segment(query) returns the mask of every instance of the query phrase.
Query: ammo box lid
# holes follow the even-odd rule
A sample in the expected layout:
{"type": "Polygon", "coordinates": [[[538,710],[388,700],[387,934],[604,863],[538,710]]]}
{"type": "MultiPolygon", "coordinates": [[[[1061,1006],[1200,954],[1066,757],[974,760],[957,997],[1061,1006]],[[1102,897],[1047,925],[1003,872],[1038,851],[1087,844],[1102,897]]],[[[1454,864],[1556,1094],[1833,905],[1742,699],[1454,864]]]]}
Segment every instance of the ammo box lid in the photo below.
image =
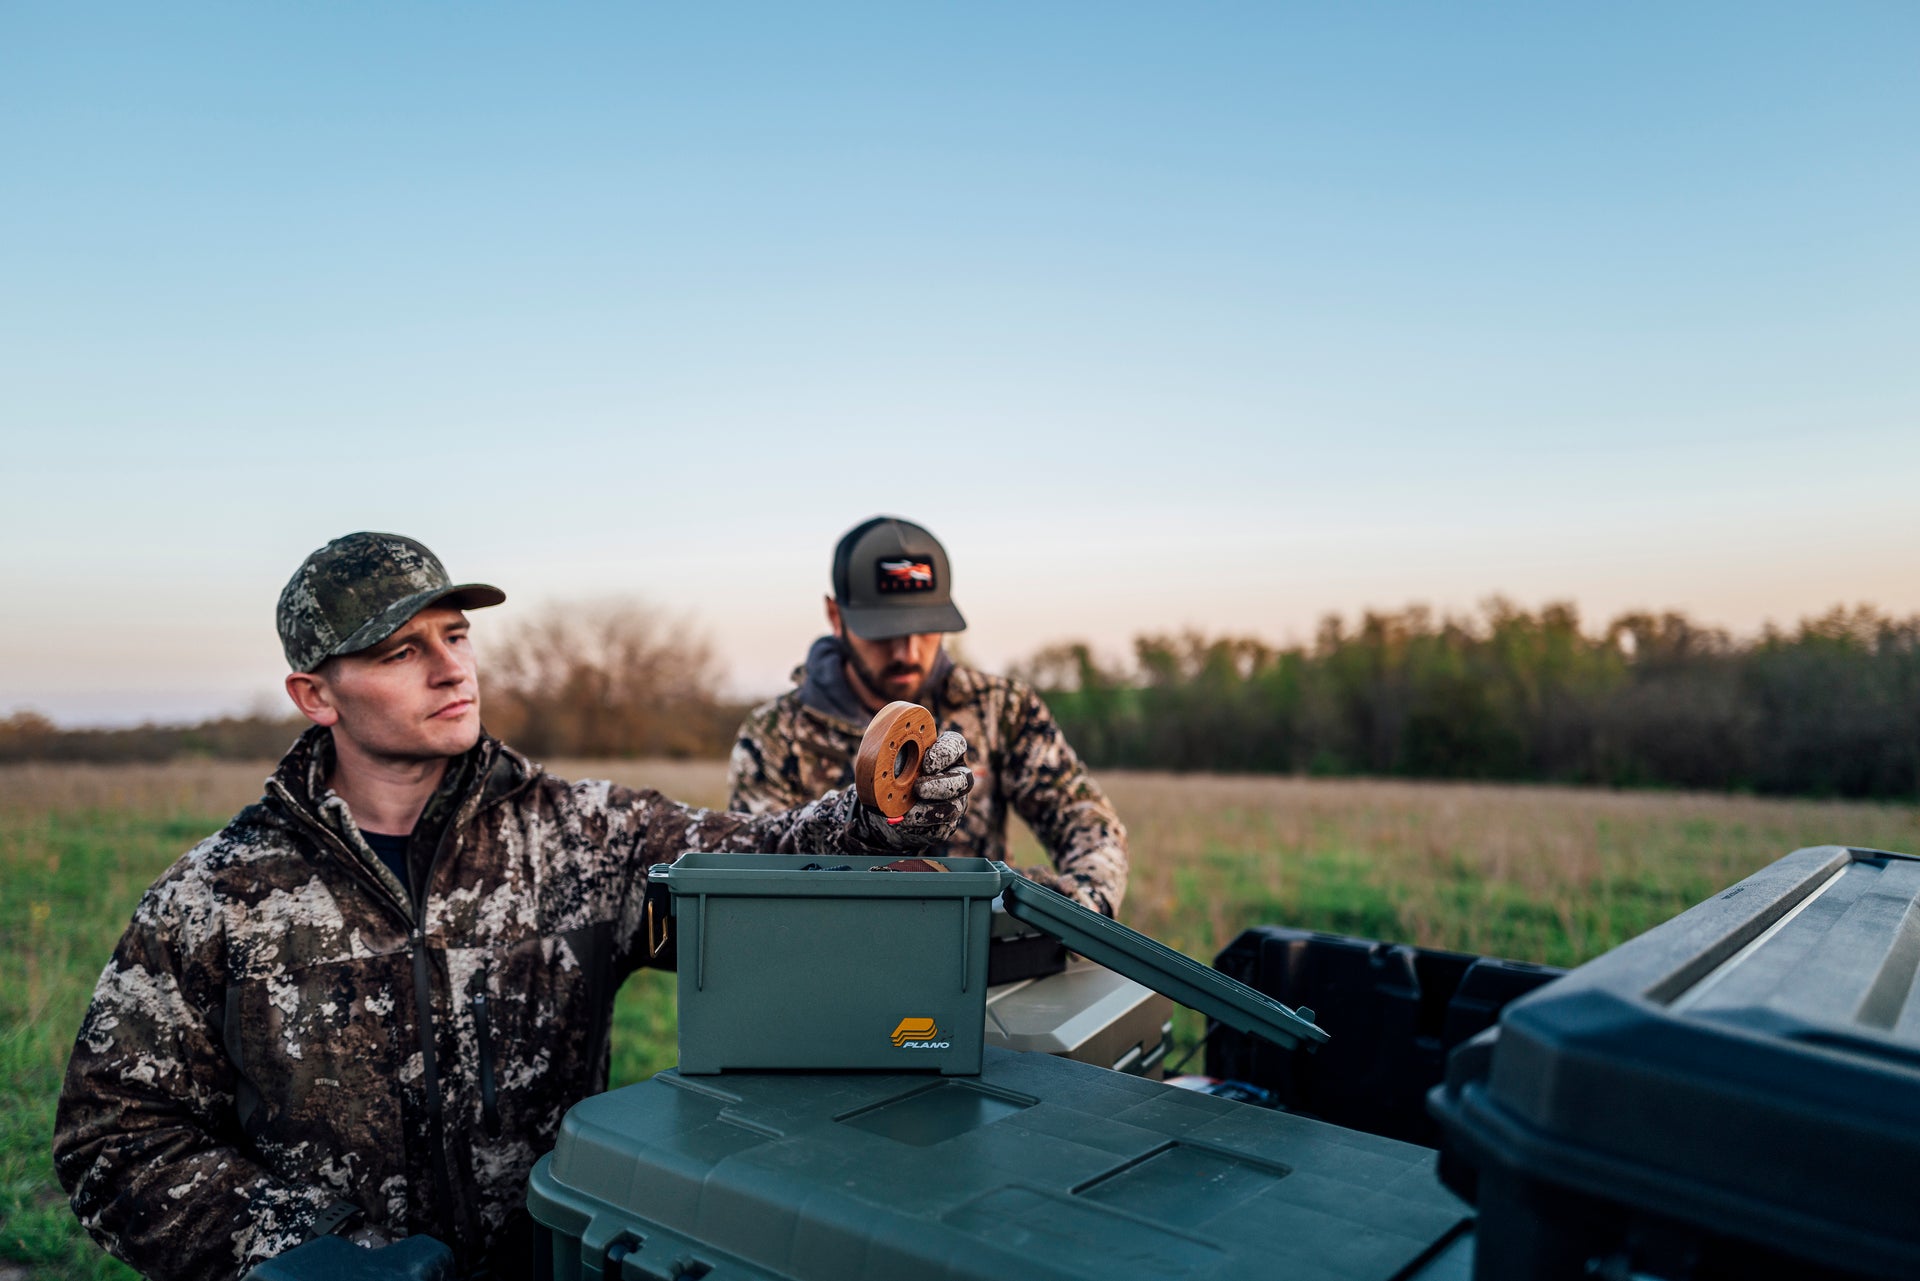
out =
{"type": "Polygon", "coordinates": [[[723,895],[812,899],[841,897],[992,898],[1000,893],[1004,865],[979,857],[944,857],[937,860],[948,869],[944,874],[913,874],[835,875],[830,872],[865,872],[901,858],[828,855],[805,857],[790,854],[686,852],[670,864],[654,867],[651,877],[665,881],[674,895],[723,895]]]}
{"type": "MultiPolygon", "coordinates": [[[[1920,1277],[1920,1218],[1913,1185],[1920,1159],[1920,860],[1905,855],[1825,845],[1797,851],[1705,902],[1507,1007],[1499,1027],[1456,1051],[1431,1105],[1446,1134],[1448,1180],[1469,1193],[1491,1177],[1646,1213],[1858,1275],[1920,1277]]],[[[1483,1201],[1482,1247],[1501,1230],[1483,1201]]]]}
{"type": "Polygon", "coordinates": [[[1311,1010],[1292,1011],[1276,1000],[1146,936],[1009,871],[1002,900],[1007,913],[1061,940],[1072,950],[1234,1030],[1258,1035],[1280,1046],[1316,1046],[1329,1040],[1329,1034],[1311,1021],[1311,1010]]]}
{"type": "Polygon", "coordinates": [[[906,1074],[764,1073],[686,1079],[673,1072],[583,1101],[567,1114],[554,1152],[535,1166],[528,1207],[556,1237],[554,1277],[706,1275],[791,1281],[1008,1278],[1291,1278],[1295,1281],[1384,1281],[1406,1277],[1464,1277],[1468,1210],[1439,1184],[1427,1150],[1050,1056],[989,1050],[980,1077],[941,1080],[906,1074]]]}

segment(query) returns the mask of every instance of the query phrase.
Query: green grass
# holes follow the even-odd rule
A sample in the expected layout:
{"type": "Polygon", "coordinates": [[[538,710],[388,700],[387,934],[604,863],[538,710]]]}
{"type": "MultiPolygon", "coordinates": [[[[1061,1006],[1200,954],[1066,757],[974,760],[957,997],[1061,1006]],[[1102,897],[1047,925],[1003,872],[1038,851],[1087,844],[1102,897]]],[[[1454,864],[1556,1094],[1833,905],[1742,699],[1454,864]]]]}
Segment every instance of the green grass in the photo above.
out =
{"type": "Polygon", "coordinates": [[[676,1063],[675,975],[667,972],[644,970],[634,975],[623,987],[616,1000],[612,1036],[612,1057],[610,1083],[613,1088],[643,1080],[676,1063]]]}
{"type": "MultiPolygon", "coordinates": [[[[1122,919],[1192,955],[1208,959],[1248,924],[1274,922],[1562,965],[1576,964],[1672,916],[1795,847],[1831,840],[1910,851],[1920,847],[1920,810],[1916,807],[1542,788],[1114,774],[1105,780],[1132,833],[1134,872],[1122,919]]],[[[21,1264],[35,1278],[131,1277],[83,1236],[53,1178],[48,1148],[57,1091],[75,1030],[95,980],[142,890],[166,865],[258,792],[262,766],[185,765],[110,769],[31,767],[0,768],[0,1280],[21,1264]]],[[[642,972],[622,990],[614,1018],[612,1083],[641,1080],[674,1060],[673,976],[642,972]]],[[[713,805],[723,789],[718,763],[640,763],[560,766],[566,776],[608,775],[713,805]]],[[[1039,853],[1022,831],[1013,858],[1031,863],[1039,853]]],[[[1185,1017],[1179,1035],[1191,1045],[1199,1020],[1185,1017]]]]}
{"type": "Polygon", "coordinates": [[[133,1273],[104,1254],[82,1233],[52,1175],[49,1146],[56,1099],[72,1041],[92,987],[145,884],[189,845],[215,827],[218,821],[179,815],[97,811],[23,813],[0,809],[0,940],[0,1057],[0,1259],[30,1265],[33,1275],[72,1278],[132,1277],[133,1273]]]}

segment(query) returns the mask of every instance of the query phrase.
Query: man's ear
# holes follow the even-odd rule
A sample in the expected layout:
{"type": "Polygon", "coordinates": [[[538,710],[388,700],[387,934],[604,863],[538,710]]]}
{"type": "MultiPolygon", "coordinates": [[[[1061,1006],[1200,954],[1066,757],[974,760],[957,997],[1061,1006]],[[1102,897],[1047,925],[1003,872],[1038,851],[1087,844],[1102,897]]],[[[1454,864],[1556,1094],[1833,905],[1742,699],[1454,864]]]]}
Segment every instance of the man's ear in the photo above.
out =
{"type": "Polygon", "coordinates": [[[844,639],[844,630],[843,623],[838,605],[832,596],[824,596],[826,615],[832,633],[839,638],[844,639]]]}
{"type": "Polygon", "coordinates": [[[332,693],[324,677],[316,673],[293,672],[285,678],[285,688],[290,698],[301,713],[314,724],[330,727],[339,720],[339,709],[334,705],[332,693]]]}

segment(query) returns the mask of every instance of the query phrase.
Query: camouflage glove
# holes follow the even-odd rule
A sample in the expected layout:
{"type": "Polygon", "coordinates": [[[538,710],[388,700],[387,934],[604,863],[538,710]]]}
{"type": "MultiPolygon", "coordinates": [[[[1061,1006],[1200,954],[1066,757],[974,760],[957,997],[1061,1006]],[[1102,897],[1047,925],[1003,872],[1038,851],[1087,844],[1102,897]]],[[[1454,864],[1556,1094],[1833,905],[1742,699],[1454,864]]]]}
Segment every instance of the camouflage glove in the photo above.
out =
{"type": "Polygon", "coordinates": [[[431,1236],[416,1235],[377,1249],[361,1248],[338,1236],[321,1236],[262,1263],[247,1273],[243,1281],[450,1281],[453,1274],[451,1254],[446,1245],[431,1236]]]}
{"type": "Polygon", "coordinates": [[[946,731],[924,752],[919,776],[911,789],[915,802],[901,818],[889,821],[879,811],[858,803],[852,788],[845,795],[853,807],[840,845],[850,853],[881,855],[918,850],[950,840],[966,810],[966,795],[974,783],[972,771],[964,764],[968,744],[958,732],[946,731]]]}

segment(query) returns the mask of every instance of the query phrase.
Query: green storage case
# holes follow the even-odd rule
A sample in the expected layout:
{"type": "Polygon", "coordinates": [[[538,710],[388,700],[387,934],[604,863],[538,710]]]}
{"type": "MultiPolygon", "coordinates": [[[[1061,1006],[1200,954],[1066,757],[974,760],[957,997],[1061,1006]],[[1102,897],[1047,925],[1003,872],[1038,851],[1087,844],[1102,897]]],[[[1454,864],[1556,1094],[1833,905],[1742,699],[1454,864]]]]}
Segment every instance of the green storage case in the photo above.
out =
{"type": "Polygon", "coordinates": [[[978,1078],[866,1073],[756,1073],[692,1078],[673,1072],[583,1101],[567,1114],[554,1152],[534,1166],[527,1204],[541,1231],[541,1273],[555,1281],[1009,1281],[1466,1281],[1471,1245],[1467,1208],[1440,1185],[1428,1150],[1051,1056],[988,1049],[978,1078]]]}

